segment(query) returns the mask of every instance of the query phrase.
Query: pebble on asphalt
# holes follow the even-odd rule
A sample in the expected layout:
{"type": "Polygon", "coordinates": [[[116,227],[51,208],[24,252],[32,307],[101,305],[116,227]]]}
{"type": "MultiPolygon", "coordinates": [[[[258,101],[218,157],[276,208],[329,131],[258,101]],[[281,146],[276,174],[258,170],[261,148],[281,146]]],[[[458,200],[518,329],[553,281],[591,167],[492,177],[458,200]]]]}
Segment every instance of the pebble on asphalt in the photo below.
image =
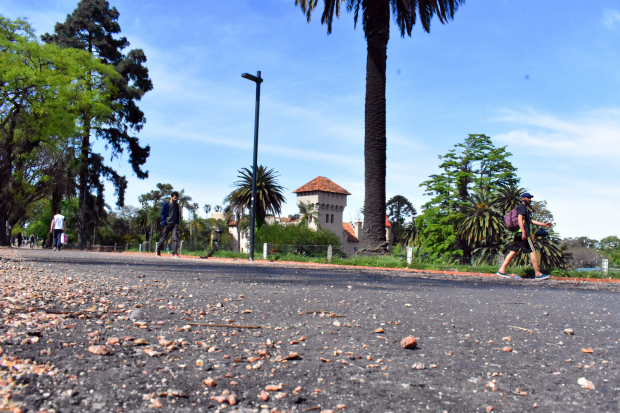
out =
{"type": "Polygon", "coordinates": [[[403,349],[412,349],[416,347],[417,345],[417,341],[415,337],[413,336],[409,336],[404,338],[401,340],[401,345],[403,349]]]}

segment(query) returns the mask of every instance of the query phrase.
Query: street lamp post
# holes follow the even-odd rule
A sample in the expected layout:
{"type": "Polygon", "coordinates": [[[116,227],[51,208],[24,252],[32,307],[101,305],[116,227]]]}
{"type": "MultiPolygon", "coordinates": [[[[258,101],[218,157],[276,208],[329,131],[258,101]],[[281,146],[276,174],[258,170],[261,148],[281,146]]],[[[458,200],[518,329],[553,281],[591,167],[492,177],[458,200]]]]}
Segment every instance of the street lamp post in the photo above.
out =
{"type": "Polygon", "coordinates": [[[254,261],[254,247],[255,225],[255,209],[257,185],[256,181],[257,179],[257,152],[258,140],[259,118],[260,96],[260,84],[264,81],[261,77],[261,71],[257,71],[257,77],[244,72],[241,76],[256,83],[256,94],[255,117],[254,139],[253,162],[252,190],[251,207],[250,243],[250,255],[249,260],[254,261]]]}

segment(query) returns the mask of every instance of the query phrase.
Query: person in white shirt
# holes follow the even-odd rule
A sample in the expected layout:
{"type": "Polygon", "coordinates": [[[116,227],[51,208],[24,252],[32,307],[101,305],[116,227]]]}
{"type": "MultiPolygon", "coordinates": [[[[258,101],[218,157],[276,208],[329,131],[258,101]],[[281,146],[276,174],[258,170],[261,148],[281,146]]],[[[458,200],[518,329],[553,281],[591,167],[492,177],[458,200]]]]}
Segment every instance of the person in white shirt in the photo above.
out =
{"type": "Polygon", "coordinates": [[[60,251],[62,243],[61,242],[61,237],[65,228],[65,217],[61,213],[60,209],[58,209],[56,214],[52,219],[50,227],[50,231],[53,235],[53,241],[54,251],[60,251]]]}

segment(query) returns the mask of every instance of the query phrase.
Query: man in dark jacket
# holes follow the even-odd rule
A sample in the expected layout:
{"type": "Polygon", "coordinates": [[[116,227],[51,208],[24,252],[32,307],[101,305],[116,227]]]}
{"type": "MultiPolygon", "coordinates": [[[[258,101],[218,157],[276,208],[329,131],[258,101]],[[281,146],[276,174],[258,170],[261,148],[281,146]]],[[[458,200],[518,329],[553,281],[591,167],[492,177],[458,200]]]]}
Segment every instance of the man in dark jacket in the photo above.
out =
{"type": "Polygon", "coordinates": [[[164,203],[162,210],[161,217],[162,233],[159,241],[156,246],[156,255],[161,257],[161,248],[166,242],[171,233],[172,235],[172,255],[176,258],[180,258],[177,252],[178,242],[179,221],[180,213],[178,201],[179,197],[178,192],[174,191],[171,196],[170,201],[164,203]]]}

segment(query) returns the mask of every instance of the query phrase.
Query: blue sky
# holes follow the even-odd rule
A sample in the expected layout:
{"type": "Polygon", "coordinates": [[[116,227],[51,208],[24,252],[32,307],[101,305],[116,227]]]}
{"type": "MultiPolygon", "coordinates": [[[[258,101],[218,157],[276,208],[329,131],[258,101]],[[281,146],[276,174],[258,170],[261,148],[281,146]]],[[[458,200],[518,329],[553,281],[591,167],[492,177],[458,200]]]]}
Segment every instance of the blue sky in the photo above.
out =
{"type": "MultiPolygon", "coordinates": [[[[429,35],[417,25],[411,38],[400,38],[393,26],[388,49],[387,79],[388,197],[398,194],[408,197],[418,210],[427,199],[418,185],[438,170],[438,157],[472,132],[490,135],[497,145],[507,145],[523,185],[539,199],[547,200],[562,237],[586,235],[598,239],[610,235],[620,235],[620,221],[613,218],[620,202],[618,153],[620,148],[620,7],[617,1],[567,0],[560,2],[486,0],[469,0],[446,26],[434,19],[429,35]]],[[[139,103],[149,121],[139,137],[153,148],[146,167],[151,172],[148,180],[138,180],[127,165],[127,158],[111,163],[130,179],[125,203],[138,206],[137,197],[162,181],[184,190],[201,204],[221,205],[240,167],[251,166],[254,113],[254,84],[240,77],[241,73],[262,71],[259,162],[277,170],[288,195],[284,215],[297,212],[293,190],[321,174],[351,191],[344,219],[354,218],[363,201],[363,148],[366,45],[361,27],[354,31],[352,14],[343,13],[328,37],[317,13],[309,25],[293,0],[211,2],[197,1],[178,2],[113,0],[110,4],[119,10],[122,33],[134,48],[143,48],[155,88],[139,103]]],[[[76,7],[76,0],[1,0],[0,13],[9,18],[27,16],[39,34],[47,32],[76,7]]],[[[111,187],[107,202],[113,204],[111,187]]]]}

